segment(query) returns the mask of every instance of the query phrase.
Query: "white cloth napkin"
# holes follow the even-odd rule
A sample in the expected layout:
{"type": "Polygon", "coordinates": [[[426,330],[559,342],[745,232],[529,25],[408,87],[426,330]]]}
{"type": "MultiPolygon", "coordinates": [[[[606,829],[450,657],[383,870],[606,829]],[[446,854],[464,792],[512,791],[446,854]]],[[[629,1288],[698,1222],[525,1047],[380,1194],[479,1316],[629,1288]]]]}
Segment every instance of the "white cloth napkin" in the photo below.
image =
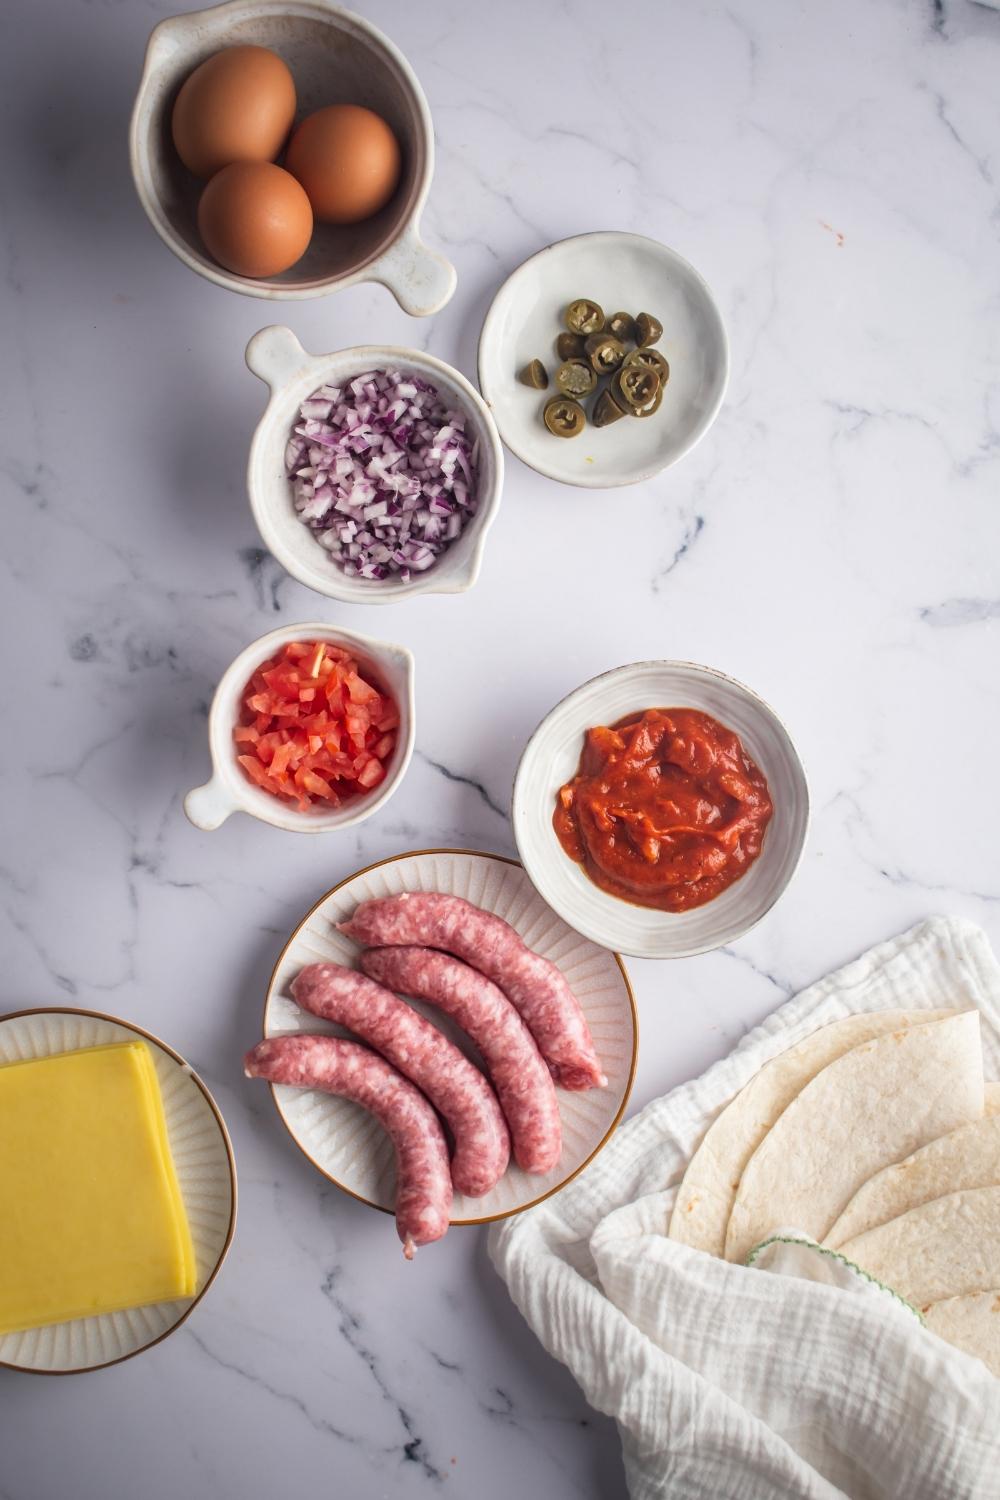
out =
{"type": "Polygon", "coordinates": [[[898,1301],[921,1326],[925,1322],[921,1312],[888,1287],[848,1260],[838,1252],[825,1247],[803,1232],[790,1228],[779,1228],[751,1251],[746,1263],[757,1269],[837,1287],[852,1294],[875,1300],[889,1299],[898,1301]]]}
{"type": "Polygon", "coordinates": [[[593,1406],[618,1420],[632,1500],[767,1500],[777,1496],[861,1500],[1000,1500],[1000,1383],[984,1366],[928,1332],[895,1298],[855,1296],[841,1288],[725,1263],[667,1239],[665,1226],[684,1167],[712,1118],[766,1061],[828,1022],[861,1010],[976,1005],[982,1012],[986,1076],[1000,1079],[1000,973],[983,932],[958,919],[934,919],[883,945],[789,1001],[703,1076],[653,1103],[622,1127],[591,1167],[555,1197],[492,1230],[490,1253],[514,1300],[545,1347],[570,1368],[593,1406]]]}

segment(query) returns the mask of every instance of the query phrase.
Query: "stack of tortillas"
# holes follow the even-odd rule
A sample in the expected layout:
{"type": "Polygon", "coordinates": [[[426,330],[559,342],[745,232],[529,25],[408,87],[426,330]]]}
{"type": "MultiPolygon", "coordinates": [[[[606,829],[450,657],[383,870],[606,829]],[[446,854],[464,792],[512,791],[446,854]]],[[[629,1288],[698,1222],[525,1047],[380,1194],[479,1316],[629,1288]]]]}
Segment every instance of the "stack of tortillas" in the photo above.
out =
{"type": "Polygon", "coordinates": [[[935,1333],[980,1358],[1000,1376],[1000,1084],[984,1084],[979,1011],[895,1011],[853,1015],[828,1025],[765,1065],[717,1116],[688,1165],[670,1218],[669,1237],[727,1260],[744,1263],[752,1251],[780,1231],[792,1228],[856,1265],[917,1308],[935,1333]]]}

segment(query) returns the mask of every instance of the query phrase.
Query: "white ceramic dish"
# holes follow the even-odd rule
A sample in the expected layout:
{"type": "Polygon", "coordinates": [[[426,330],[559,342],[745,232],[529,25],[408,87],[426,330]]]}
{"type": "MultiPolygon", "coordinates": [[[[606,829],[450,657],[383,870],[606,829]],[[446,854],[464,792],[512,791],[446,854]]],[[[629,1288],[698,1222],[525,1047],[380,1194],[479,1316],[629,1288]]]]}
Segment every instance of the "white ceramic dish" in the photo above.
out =
{"type": "MultiPolygon", "coordinates": [[[[609,1083],[606,1089],[558,1094],[565,1146],[558,1166],[546,1176],[527,1175],[513,1165],[491,1194],[481,1199],[454,1198],[453,1224],[476,1224],[511,1215],[552,1194],[578,1173],[606,1144],[624,1112],[634,1075],[638,1040],[637,1016],[629,982],[619,958],[581,938],[545,905],[516,861],[463,850],[430,850],[398,856],[362,870],[327,893],[293,933],[272,974],[265,1007],[264,1036],[300,1032],[345,1033],[300,1010],[287,992],[290,981],[307,962],[328,961],[354,966],[358,947],[336,931],[334,924],[347,917],[361,900],[408,891],[439,891],[459,895],[508,920],[534,950],[559,964],[586,1013],[609,1083]]],[[[280,1115],[296,1143],[317,1169],[347,1192],[374,1207],[391,1213],[395,1198],[395,1156],[388,1137],[373,1118],[353,1103],[319,1093],[280,1086],[271,1089],[280,1115]]],[[[464,1034],[431,1006],[410,1002],[471,1056],[464,1034]]]]}
{"type": "Polygon", "coordinates": [[[414,660],[407,648],[318,622],[287,625],[257,639],[235,658],[218,684],[209,715],[208,728],[213,774],[209,782],[189,792],[184,799],[185,814],[196,827],[208,831],[216,829],[234,812],[240,810],[276,827],[290,831],[316,833],[336,831],[360,823],[378,811],[392,795],[404,775],[412,755],[415,729],[414,660]],[[329,641],[350,651],[371,675],[374,684],[383,686],[397,702],[400,719],[397,741],[386,777],[372,795],[361,797],[329,812],[299,810],[249,782],[238,763],[232,733],[238,721],[240,697],[254,670],[290,641],[329,641]]]}
{"type": "Polygon", "coordinates": [[[547,477],[579,487],[604,488],[642,482],[676,462],[702,438],[712,424],[724,398],[729,368],[728,343],[721,315],[706,283],[686,260],[659,242],[629,233],[603,231],[578,236],[550,245],[524,262],[499,289],[484,323],[479,344],[479,383],[506,445],[525,463],[547,477]],[[547,432],[541,416],[545,400],[556,394],[552,380],[559,361],[554,348],[567,302],[580,296],[596,300],[608,315],[619,310],[650,313],[661,320],[665,332],[656,347],[667,357],[671,373],[660,410],[647,420],[623,419],[601,430],[589,424],[578,438],[560,439],[547,432]],[[540,358],[551,379],[547,392],[523,386],[516,375],[533,358],[540,358]]]}
{"type": "Polygon", "coordinates": [[[237,1178],[232,1146],[222,1115],[205,1085],[177,1053],[146,1031],[123,1020],[88,1010],[56,1008],[23,1011],[0,1017],[0,1065],[119,1041],[144,1040],[152,1054],[162,1095],[169,1141],[196,1253],[198,1288],[195,1296],[0,1336],[0,1367],[40,1373],[80,1373],[123,1361],[160,1342],[185,1321],[218,1274],[234,1236],[237,1206],[237,1178]]]}
{"type": "Polygon", "coordinates": [[[714,669],[689,663],[653,661],[619,667],[583,684],[559,703],[535,730],[520,760],[513,787],[512,814],[514,836],[524,867],[544,900],[572,927],[595,942],[631,955],[652,958],[682,958],[731,943],[754,926],[774,905],[796,872],[808,828],[809,796],[805,773],[788,732],[771,708],[750,689],[714,669]],[[577,772],[586,728],[612,724],[628,714],[653,707],[690,707],[708,713],[736,732],[767,780],[775,808],[760,855],[747,874],[706,905],[676,915],[630,904],[600,890],[561,848],[551,822],[559,788],[577,772]]]}
{"type": "Polygon", "coordinates": [[[246,481],[251,507],[265,546],[295,579],[320,593],[345,602],[381,604],[424,593],[455,593],[470,589],[479,575],[487,534],[499,507],[503,483],[503,452],[495,423],[477,391],[456,369],[421,351],[385,346],[361,346],[321,355],[308,355],[290,329],[276,325],[260,330],[247,344],[246,364],[271,390],[270,400],[252,439],[246,481]],[[470,435],[478,442],[478,506],[462,533],[429,569],[405,582],[395,577],[373,580],[347,576],[294,511],[292,487],[285,470],[285,450],[303,400],[325,382],[337,383],[379,368],[395,368],[423,376],[468,417],[470,435]]]}
{"type": "Polygon", "coordinates": [[[422,316],[437,312],[451,297],[457,280],[453,266],[422,243],[418,225],[433,173],[434,137],[427,101],[412,68],[394,44],[365,19],[324,0],[233,0],[226,4],[169,18],[152,31],[130,125],[130,165],[140,201],[158,235],[185,264],[217,285],[258,298],[285,300],[321,296],[365,280],[385,284],[407,314],[422,316]],[[181,83],[195,67],[220,48],[250,44],[268,47],[284,58],[294,75],[298,99],[297,120],[330,103],[347,102],[368,106],[387,119],[400,141],[404,159],[402,181],[391,202],[376,216],[355,226],[317,225],[309,249],[296,265],[275,278],[258,280],[228,273],[207,254],[197,230],[196,211],[202,185],[181,164],[172,145],[169,118],[181,83]]]}

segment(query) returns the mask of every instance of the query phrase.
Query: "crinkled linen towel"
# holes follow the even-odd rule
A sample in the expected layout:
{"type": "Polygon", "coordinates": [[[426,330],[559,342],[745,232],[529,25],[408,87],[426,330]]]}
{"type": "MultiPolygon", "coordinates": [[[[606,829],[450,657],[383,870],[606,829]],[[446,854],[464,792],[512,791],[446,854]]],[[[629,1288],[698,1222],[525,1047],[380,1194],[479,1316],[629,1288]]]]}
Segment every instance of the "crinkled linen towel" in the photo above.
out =
{"type": "Polygon", "coordinates": [[[654,1102],[620,1130],[590,1168],[555,1197],[492,1230],[489,1248],[515,1302],[547,1350],[570,1368],[592,1406],[618,1420],[632,1500],[767,1500],[776,1496],[828,1500],[1000,1500],[1000,1383],[983,1364],[940,1340],[890,1297],[860,1298],[838,1288],[727,1264],[665,1237],[673,1198],[687,1161],[713,1117],[765,1062],[819,1027],[853,1012],[898,1007],[976,1006],[981,1010],[986,1077],[1000,1079],[1000,973],[983,932],[968,922],[941,917],[878,947],[784,1005],[703,1076],[654,1102]]]}

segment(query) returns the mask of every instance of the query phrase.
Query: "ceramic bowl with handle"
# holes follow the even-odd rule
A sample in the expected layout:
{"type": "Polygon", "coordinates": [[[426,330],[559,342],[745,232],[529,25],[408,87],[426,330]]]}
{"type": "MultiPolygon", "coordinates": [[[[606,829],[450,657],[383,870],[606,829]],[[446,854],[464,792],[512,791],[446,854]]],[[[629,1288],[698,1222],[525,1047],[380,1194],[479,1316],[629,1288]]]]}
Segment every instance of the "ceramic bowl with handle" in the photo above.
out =
{"type": "Polygon", "coordinates": [[[407,313],[419,317],[437,312],[451,297],[457,280],[453,266],[425,246],[420,236],[420,218],[434,171],[434,138],[428,103],[412,68],[394,44],[366,20],[324,0],[230,0],[226,4],[169,18],[152,30],[130,126],[130,161],[138,196],[156,232],[176,255],[199,274],[230,290],[271,300],[314,298],[366,280],[384,284],[407,313]],[[309,247],[299,263],[277,276],[258,280],[233,274],[216,263],[206,251],[197,229],[197,205],[203,185],[184,168],[171,141],[171,116],[175,98],[186,77],[214,52],[238,45],[264,46],[279,54],[292,70],[297,92],[297,120],[330,103],[355,103],[372,109],[390,124],[403,150],[401,183],[389,204],[368,220],[349,226],[317,224],[309,247]]]}
{"type": "Polygon", "coordinates": [[[270,389],[270,401],[252,439],[246,483],[253,514],[265,546],[295,579],[325,596],[349,603],[387,603],[420,593],[455,593],[470,589],[478,576],[488,532],[500,503],[504,465],[502,447],[495,423],[477,391],[457,370],[423,351],[385,346],[360,346],[322,355],[309,355],[289,328],[275,325],[257,332],[246,348],[246,364],[270,389]],[[477,455],[477,508],[460,535],[425,572],[414,572],[408,581],[393,575],[381,581],[348,576],[297,515],[285,463],[286,448],[303,400],[325,383],[338,384],[372,370],[392,368],[419,375],[434,385],[448,404],[463,412],[477,455]]]}
{"type": "Polygon", "coordinates": [[[760,921],[782,895],[800,862],[808,827],[809,795],[805,773],[789,733],[772,708],[752,690],[716,669],[681,661],[649,661],[618,667],[581,685],[552,709],[528,741],[515,777],[512,806],[513,831],[521,861],[541,897],[576,931],[604,946],[636,957],[684,958],[732,943],[760,921]],[[696,708],[734,731],[767,780],[774,809],[759,856],[744,875],[706,904],[676,914],[633,904],[600,889],[563,849],[552,825],[558,791],[577,772],[587,728],[611,724],[648,708],[696,708]]]}
{"type": "Polygon", "coordinates": [[[412,755],[415,731],[414,658],[407,648],[318,622],[287,625],[257,639],[235,658],[219,682],[210,710],[208,726],[213,775],[209,782],[189,792],[183,801],[186,815],[195,826],[209,832],[219,827],[233,812],[243,811],[278,828],[297,832],[318,833],[338,831],[366,820],[388,801],[404,776],[412,755]],[[232,732],[239,721],[240,698],[254,671],[290,642],[328,641],[349,651],[375,686],[385,690],[396,703],[400,719],[395,748],[384,779],[369,795],[359,795],[333,811],[301,810],[249,782],[239,764],[232,732]]]}

